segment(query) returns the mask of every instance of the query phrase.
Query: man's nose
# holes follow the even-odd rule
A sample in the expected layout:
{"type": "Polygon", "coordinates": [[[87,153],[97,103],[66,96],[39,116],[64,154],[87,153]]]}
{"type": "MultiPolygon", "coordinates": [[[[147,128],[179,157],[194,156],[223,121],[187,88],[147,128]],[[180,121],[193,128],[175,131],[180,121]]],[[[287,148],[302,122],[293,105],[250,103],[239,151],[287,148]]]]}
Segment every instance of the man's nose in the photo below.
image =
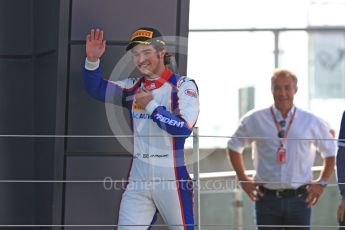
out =
{"type": "Polygon", "coordinates": [[[146,59],[145,55],[143,54],[139,54],[139,58],[138,59],[139,63],[141,63],[145,61],[146,59]]]}
{"type": "Polygon", "coordinates": [[[280,95],[285,96],[287,92],[286,91],[285,89],[281,89],[279,92],[280,95]]]}

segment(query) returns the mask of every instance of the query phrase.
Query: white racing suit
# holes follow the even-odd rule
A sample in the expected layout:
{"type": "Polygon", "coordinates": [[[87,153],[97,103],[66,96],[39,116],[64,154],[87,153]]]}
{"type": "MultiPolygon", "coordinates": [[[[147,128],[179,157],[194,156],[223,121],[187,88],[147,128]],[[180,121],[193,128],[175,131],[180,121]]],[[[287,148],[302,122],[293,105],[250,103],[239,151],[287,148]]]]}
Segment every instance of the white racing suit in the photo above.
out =
{"type": "Polygon", "coordinates": [[[128,109],[130,113],[134,138],[134,148],[133,159],[129,177],[129,181],[121,201],[118,228],[122,230],[127,229],[148,229],[155,220],[158,211],[170,229],[194,229],[193,206],[193,184],[190,178],[184,162],[184,145],[186,137],[190,135],[199,113],[199,98],[197,86],[192,79],[174,74],[167,67],[164,72],[166,80],[160,87],[152,90],[153,99],[144,109],[128,98],[132,97],[144,83],[144,78],[130,78],[120,81],[113,82],[102,79],[99,67],[89,69],[87,62],[83,73],[84,87],[92,97],[104,102],[120,105],[128,109]]]}

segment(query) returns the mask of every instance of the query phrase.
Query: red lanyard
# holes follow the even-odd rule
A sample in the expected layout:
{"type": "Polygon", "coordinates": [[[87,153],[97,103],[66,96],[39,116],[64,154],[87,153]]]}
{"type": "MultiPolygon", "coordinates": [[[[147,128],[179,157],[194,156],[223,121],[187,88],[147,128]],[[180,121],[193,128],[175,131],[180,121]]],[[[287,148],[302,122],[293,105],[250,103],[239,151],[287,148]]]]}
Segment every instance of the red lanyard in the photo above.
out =
{"type": "MultiPolygon", "coordinates": [[[[295,117],[296,111],[296,107],[295,107],[292,115],[288,125],[285,132],[284,136],[281,138],[280,139],[280,147],[284,148],[284,144],[286,140],[285,138],[287,137],[289,130],[295,117]]],[[[276,127],[278,131],[278,133],[282,130],[280,125],[277,120],[273,110],[273,108],[271,105],[270,109],[272,117],[275,123],[276,127]]]]}

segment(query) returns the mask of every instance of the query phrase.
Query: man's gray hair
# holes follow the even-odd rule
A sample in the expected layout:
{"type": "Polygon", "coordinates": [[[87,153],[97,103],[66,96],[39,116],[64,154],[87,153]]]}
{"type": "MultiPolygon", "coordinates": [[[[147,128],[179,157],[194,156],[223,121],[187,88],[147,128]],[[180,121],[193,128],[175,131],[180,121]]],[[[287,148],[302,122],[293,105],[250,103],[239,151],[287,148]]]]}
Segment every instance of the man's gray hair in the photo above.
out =
{"type": "Polygon", "coordinates": [[[296,88],[297,88],[297,85],[298,81],[296,75],[291,71],[286,69],[278,68],[273,71],[273,74],[271,78],[271,90],[273,90],[274,84],[277,78],[282,77],[291,77],[294,83],[296,88]]]}

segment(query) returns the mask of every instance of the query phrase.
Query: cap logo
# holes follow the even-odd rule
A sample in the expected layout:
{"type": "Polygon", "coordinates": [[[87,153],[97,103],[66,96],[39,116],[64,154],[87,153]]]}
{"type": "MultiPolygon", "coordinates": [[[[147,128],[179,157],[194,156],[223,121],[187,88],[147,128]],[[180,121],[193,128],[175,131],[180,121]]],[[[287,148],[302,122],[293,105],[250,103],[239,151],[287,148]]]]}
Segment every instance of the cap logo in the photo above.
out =
{"type": "Polygon", "coordinates": [[[132,40],[138,37],[145,37],[149,39],[151,39],[153,37],[153,33],[152,31],[144,30],[138,30],[132,34],[131,39],[132,40]]]}

